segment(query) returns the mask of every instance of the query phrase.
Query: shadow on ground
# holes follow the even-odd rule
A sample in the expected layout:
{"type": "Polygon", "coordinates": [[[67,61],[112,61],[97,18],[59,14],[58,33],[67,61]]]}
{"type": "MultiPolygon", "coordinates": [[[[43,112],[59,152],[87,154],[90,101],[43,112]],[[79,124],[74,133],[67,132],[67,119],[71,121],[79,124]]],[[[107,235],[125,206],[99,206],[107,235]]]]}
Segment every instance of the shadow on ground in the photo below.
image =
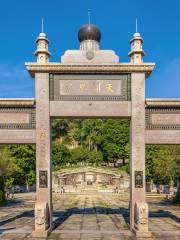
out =
{"type": "MultiPolygon", "coordinates": [[[[52,216],[56,219],[53,223],[54,229],[58,228],[58,227],[66,221],[70,216],[79,214],[81,215],[92,214],[102,214],[106,215],[111,214],[116,214],[121,215],[124,219],[126,224],[129,224],[129,210],[126,208],[112,208],[96,206],[97,207],[91,208],[72,208],[68,209],[65,211],[54,211],[52,216]]],[[[23,217],[30,218],[34,218],[34,211],[32,210],[30,211],[25,211],[18,215],[14,216],[10,216],[1,221],[0,222],[0,226],[4,226],[7,224],[15,222],[18,219],[25,218],[23,217]]],[[[163,210],[160,210],[156,211],[150,211],[149,213],[149,217],[152,218],[163,218],[165,217],[173,219],[175,222],[180,223],[180,218],[175,215],[171,212],[163,210]]],[[[7,232],[7,227],[3,232],[3,228],[1,228],[1,232],[0,233],[4,232],[6,230],[7,232]]],[[[9,229],[14,229],[13,227],[9,229]]],[[[11,204],[15,204],[14,202],[11,204]]]]}

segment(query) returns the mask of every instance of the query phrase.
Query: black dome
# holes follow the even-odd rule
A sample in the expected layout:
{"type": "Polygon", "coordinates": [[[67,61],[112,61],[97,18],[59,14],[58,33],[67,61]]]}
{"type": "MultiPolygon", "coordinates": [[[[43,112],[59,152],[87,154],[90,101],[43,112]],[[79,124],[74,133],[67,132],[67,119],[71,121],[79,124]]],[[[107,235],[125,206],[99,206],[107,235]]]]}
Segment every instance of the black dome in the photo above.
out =
{"type": "Polygon", "coordinates": [[[98,27],[94,25],[90,24],[85,24],[87,25],[83,25],[80,29],[78,33],[78,38],[80,42],[84,41],[85,40],[94,40],[98,42],[100,42],[101,37],[101,33],[98,27]]]}

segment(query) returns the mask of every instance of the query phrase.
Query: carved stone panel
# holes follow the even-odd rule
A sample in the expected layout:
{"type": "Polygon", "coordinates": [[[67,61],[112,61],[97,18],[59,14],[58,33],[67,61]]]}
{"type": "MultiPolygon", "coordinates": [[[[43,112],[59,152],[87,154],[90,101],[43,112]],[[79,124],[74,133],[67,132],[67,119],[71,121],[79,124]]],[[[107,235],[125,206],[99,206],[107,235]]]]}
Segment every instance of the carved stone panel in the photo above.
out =
{"type": "Polygon", "coordinates": [[[135,188],[143,188],[143,171],[135,171],[135,188]]]}
{"type": "Polygon", "coordinates": [[[152,120],[152,124],[156,124],[169,125],[179,125],[180,123],[180,114],[152,114],[151,118],[152,120]]]}
{"type": "Polygon", "coordinates": [[[53,101],[93,101],[126,101],[130,100],[130,74],[121,74],[117,75],[113,74],[73,74],[75,75],[69,74],[50,74],[50,100],[53,101]]]}
{"type": "Polygon", "coordinates": [[[39,188],[47,188],[48,186],[48,178],[47,180],[48,176],[48,172],[46,171],[44,171],[40,170],[39,173],[39,188]]]}
{"type": "Polygon", "coordinates": [[[146,130],[180,130],[180,108],[178,107],[146,107],[146,130]]]}
{"type": "Polygon", "coordinates": [[[35,108],[17,107],[1,107],[0,110],[0,129],[35,129],[35,108]]]}

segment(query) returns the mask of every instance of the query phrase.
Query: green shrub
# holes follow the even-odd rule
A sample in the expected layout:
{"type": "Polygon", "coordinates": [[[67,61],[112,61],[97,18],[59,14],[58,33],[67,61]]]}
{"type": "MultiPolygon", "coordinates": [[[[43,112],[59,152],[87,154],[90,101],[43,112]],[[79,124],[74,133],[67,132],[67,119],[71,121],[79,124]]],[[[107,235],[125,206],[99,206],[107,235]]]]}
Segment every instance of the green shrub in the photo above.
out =
{"type": "Polygon", "coordinates": [[[180,193],[177,193],[173,199],[173,200],[175,203],[179,203],[180,205],[180,193]]]}

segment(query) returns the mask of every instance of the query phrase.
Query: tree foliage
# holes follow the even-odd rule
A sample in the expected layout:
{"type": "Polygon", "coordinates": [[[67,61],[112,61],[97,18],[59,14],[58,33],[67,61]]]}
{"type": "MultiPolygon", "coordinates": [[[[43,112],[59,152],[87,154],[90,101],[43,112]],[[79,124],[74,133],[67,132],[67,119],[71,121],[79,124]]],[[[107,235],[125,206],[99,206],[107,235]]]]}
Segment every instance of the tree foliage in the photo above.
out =
{"type": "Polygon", "coordinates": [[[36,160],[35,153],[35,146],[33,145],[14,145],[9,148],[10,150],[11,157],[13,158],[13,161],[16,166],[16,170],[14,174],[15,178],[14,184],[22,184],[33,185],[35,182],[36,177],[35,176],[35,158],[36,160]]]}
{"type": "Polygon", "coordinates": [[[53,141],[52,150],[52,163],[53,169],[57,169],[62,165],[64,165],[69,162],[70,158],[70,150],[63,144],[61,144],[55,141],[54,143],[53,141]]]}
{"type": "Polygon", "coordinates": [[[15,170],[15,165],[13,163],[9,153],[7,149],[8,148],[2,148],[1,146],[0,153],[0,204],[3,204],[5,201],[5,192],[6,180],[12,175],[15,170]]]}
{"type": "Polygon", "coordinates": [[[175,155],[174,157],[173,151],[177,151],[176,147],[162,146],[154,145],[150,145],[146,147],[146,180],[149,181],[153,180],[155,183],[164,184],[168,184],[172,181],[175,181],[179,171],[180,174],[180,167],[178,163],[177,165],[177,160],[175,155]]]}
{"type": "MultiPolygon", "coordinates": [[[[129,161],[128,163],[130,146],[129,141],[129,121],[125,119],[92,119],[80,120],[54,119],[52,123],[52,135],[53,139],[52,150],[52,162],[53,170],[57,170],[63,166],[90,165],[105,165],[119,166],[124,170],[129,171],[129,161]]],[[[1,148],[6,150],[1,157],[0,166],[0,170],[6,177],[6,186],[9,187],[13,184],[25,184],[32,185],[35,181],[35,146],[31,145],[14,145],[9,147],[1,148]],[[10,163],[16,165],[15,169],[11,172],[12,167],[10,163]],[[9,159],[13,159],[10,162],[9,159]]],[[[178,176],[180,177],[180,146],[170,146],[148,145],[146,148],[146,178],[148,182],[152,180],[156,183],[168,183],[173,180],[175,181],[178,176]]]]}

